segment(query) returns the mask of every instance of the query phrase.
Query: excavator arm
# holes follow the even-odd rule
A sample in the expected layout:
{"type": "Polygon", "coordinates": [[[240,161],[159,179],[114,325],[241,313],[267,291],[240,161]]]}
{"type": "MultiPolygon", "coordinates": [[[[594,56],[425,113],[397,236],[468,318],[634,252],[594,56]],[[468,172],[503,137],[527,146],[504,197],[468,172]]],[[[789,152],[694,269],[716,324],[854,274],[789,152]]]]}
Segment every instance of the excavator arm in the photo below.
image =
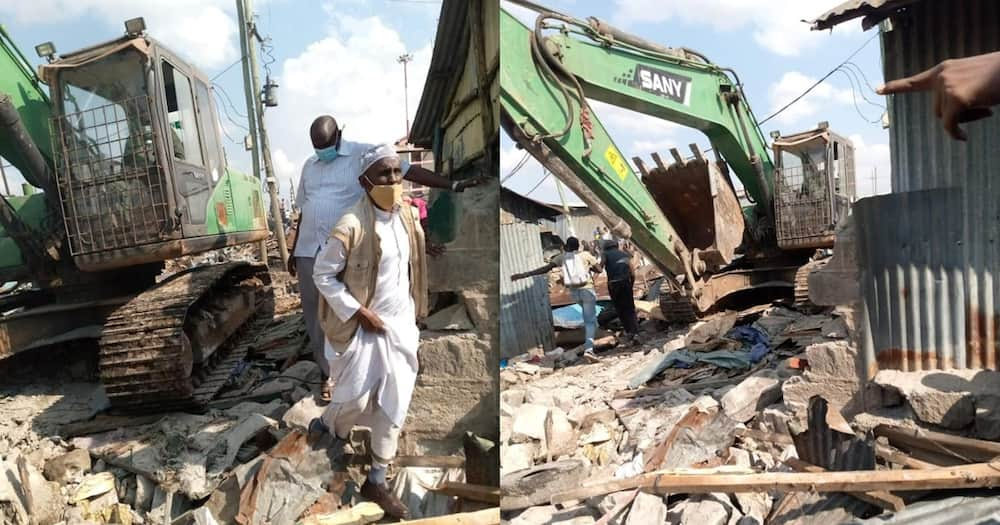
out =
{"type": "MultiPolygon", "coordinates": [[[[595,18],[585,22],[551,12],[542,12],[531,29],[503,9],[501,13],[501,97],[502,123],[508,134],[572,189],[620,235],[629,236],[661,269],[675,275],[686,275],[689,281],[703,269],[682,238],[690,239],[676,215],[668,216],[648,189],[652,178],[638,158],[642,179],[633,170],[587,102],[589,98],[681,124],[704,132],[754,201],[758,218],[773,222],[773,166],[767,146],[738,84],[726,71],[691,51],[659,47],[610,27],[595,18]]],[[[712,164],[693,147],[696,158],[707,169],[712,164]]],[[[658,156],[653,154],[662,176],[668,171],[658,156]]],[[[679,170],[688,162],[673,151],[679,170]]],[[[711,195],[730,189],[711,186],[711,195]]]]}

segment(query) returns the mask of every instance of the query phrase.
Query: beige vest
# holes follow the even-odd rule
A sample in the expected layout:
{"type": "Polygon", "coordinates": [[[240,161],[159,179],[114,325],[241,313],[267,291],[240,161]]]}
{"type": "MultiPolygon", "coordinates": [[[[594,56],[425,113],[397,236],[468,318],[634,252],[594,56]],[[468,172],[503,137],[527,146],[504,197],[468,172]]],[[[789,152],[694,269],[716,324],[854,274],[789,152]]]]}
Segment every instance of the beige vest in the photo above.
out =
{"type": "MultiPolygon", "coordinates": [[[[344,246],[347,255],[345,267],[338,276],[355,299],[364,306],[369,306],[373,295],[381,254],[379,237],[375,232],[375,218],[374,207],[369,198],[363,197],[344,214],[332,231],[330,237],[338,239],[344,246]]],[[[417,319],[426,318],[428,306],[428,292],[424,234],[411,206],[403,204],[401,208],[401,217],[409,239],[410,253],[409,269],[410,293],[414,300],[417,319]]],[[[332,345],[341,346],[349,342],[357,331],[359,323],[356,317],[342,322],[329,306],[327,300],[319,300],[319,320],[325,335],[332,345]]]]}

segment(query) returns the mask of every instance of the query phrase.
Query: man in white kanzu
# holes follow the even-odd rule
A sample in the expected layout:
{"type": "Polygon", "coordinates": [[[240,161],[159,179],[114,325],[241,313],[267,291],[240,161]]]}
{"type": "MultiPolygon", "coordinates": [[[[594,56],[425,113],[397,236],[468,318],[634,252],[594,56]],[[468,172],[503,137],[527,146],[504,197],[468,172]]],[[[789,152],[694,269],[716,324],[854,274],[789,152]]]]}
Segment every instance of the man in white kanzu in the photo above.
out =
{"type": "Polygon", "coordinates": [[[338,356],[330,362],[330,374],[334,384],[330,402],[321,417],[310,424],[310,433],[327,431],[346,441],[354,425],[370,426],[372,463],[360,495],[382,507],[391,516],[404,520],[410,514],[404,504],[388,490],[385,470],[396,454],[399,431],[406,417],[418,370],[419,319],[427,314],[427,293],[425,243],[415,208],[403,204],[400,162],[392,146],[386,144],[372,148],[360,155],[362,174],[359,180],[366,194],[340,218],[316,259],[312,275],[323,300],[320,305],[319,320],[325,335],[325,350],[338,356]]]}
{"type": "MultiPolygon", "coordinates": [[[[329,362],[332,355],[324,355],[321,329],[317,319],[319,296],[313,281],[313,268],[318,253],[333,227],[348,208],[364,195],[364,189],[357,184],[362,154],[375,145],[344,140],[342,130],[332,116],[324,115],[315,119],[310,128],[310,138],[316,153],[305,161],[295,199],[295,206],[301,210],[289,266],[290,275],[299,277],[299,287],[309,343],[314,358],[325,376],[329,375],[329,362]]],[[[400,160],[400,168],[405,179],[420,185],[460,192],[469,187],[482,183],[486,179],[478,178],[453,181],[420,166],[400,160]]],[[[328,402],[331,387],[325,384],[321,392],[322,399],[328,402]]]]}

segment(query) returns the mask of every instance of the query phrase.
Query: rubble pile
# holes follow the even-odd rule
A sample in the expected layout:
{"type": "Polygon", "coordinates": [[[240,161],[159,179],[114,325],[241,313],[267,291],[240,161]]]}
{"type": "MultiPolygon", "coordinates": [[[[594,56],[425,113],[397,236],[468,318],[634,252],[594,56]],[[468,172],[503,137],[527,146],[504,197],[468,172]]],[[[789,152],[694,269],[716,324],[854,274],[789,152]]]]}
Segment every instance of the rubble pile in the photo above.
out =
{"type": "Polygon", "coordinates": [[[1000,483],[1000,470],[986,465],[1000,450],[999,444],[963,436],[996,439],[994,402],[1000,377],[996,372],[879,372],[873,382],[861,382],[850,309],[843,308],[811,313],[777,305],[716,314],[694,324],[654,335],[640,348],[622,348],[605,353],[595,365],[576,360],[578,352],[559,349],[544,354],[513,357],[501,372],[501,482],[504,518],[517,525],[556,523],[693,524],[835,523],[899,511],[929,492],[891,492],[895,490],[983,487],[1000,483]],[[913,481],[914,469],[922,469],[920,481],[913,481]]]}
{"type": "MultiPolygon", "coordinates": [[[[324,525],[373,523],[386,520],[383,510],[358,495],[370,460],[367,429],[356,428],[347,444],[327,434],[307,434],[306,427],[326,407],[319,399],[321,380],[319,367],[307,356],[305,331],[295,279],[283,272],[272,272],[273,314],[254,321],[246,359],[204,412],[173,412],[123,415],[112,412],[97,375],[94,349],[50,349],[31,363],[12,364],[0,388],[0,523],[13,525],[156,524],[285,524],[324,525]],[[63,367],[51,367],[48,358],[66,359],[63,367]]],[[[468,401],[430,423],[419,421],[404,428],[399,459],[390,469],[391,488],[409,507],[415,523],[436,518],[435,523],[499,523],[499,452],[495,442],[464,431],[486,426],[466,412],[468,401]],[[450,417],[456,423],[442,428],[441,421],[450,417]],[[404,455],[431,450],[438,454],[404,455]]],[[[443,309],[430,323],[437,331],[427,330],[421,352],[423,383],[413,401],[415,414],[434,408],[420,399],[437,395],[436,367],[444,377],[456,365],[452,358],[481,343],[470,333],[477,309],[443,309]]],[[[465,356],[466,360],[486,374],[485,351],[465,356]]],[[[193,265],[213,262],[210,256],[180,262],[193,265]]],[[[496,389],[477,380],[477,389],[496,389]]],[[[239,255],[224,250],[226,258],[239,255]]]]}

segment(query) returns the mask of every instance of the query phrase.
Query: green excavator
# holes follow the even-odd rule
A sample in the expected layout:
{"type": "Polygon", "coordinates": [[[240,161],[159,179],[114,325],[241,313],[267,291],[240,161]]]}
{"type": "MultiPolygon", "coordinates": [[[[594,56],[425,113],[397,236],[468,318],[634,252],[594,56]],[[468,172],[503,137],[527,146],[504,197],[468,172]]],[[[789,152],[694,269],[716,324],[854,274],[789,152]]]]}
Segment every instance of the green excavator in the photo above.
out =
{"type": "Polygon", "coordinates": [[[35,47],[46,62],[35,72],[24,55],[0,27],[0,155],[25,177],[24,196],[4,195],[0,202],[0,282],[8,282],[0,299],[0,359],[8,359],[23,352],[59,346],[98,343],[100,377],[113,406],[122,409],[162,409],[203,405],[216,393],[245,354],[245,326],[273,304],[267,266],[246,261],[196,266],[156,282],[167,260],[229,246],[264,241],[268,234],[259,180],[228,168],[220,139],[219,121],[208,77],[145,33],[142,18],[127,21],[124,36],[58,57],[51,42],[35,47]]]}
{"type": "Polygon", "coordinates": [[[825,261],[821,257],[833,244],[836,224],[847,215],[854,197],[854,149],[849,140],[830,131],[824,122],[811,131],[785,136],[772,132],[773,158],[735,72],[714,63],[696,50],[660,46],[615,28],[596,18],[582,20],[521,0],[511,1],[539,13],[531,28],[503,9],[501,13],[501,124],[509,136],[584,201],[618,237],[629,239],[665,274],[660,291],[660,308],[668,321],[687,322],[718,310],[786,298],[804,305],[808,302],[807,274],[825,261]],[[672,163],[652,152],[652,165],[633,157],[638,175],[590,107],[588,98],[676,123],[704,132],[715,154],[710,158],[693,143],[690,158],[671,148],[672,163]],[[739,179],[749,204],[742,208],[731,173],[739,179]]]}

